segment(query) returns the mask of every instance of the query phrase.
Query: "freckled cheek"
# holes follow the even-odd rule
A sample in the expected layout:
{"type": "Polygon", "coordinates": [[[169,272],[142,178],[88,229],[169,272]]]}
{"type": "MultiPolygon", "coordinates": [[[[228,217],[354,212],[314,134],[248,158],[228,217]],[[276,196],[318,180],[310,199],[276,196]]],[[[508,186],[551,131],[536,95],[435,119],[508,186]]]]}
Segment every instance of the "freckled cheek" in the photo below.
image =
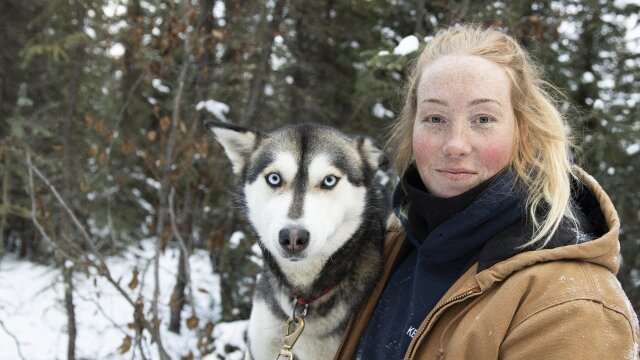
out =
{"type": "Polygon", "coordinates": [[[486,144],[483,148],[482,156],[486,167],[492,172],[491,176],[496,173],[509,164],[511,159],[513,150],[513,146],[512,142],[508,141],[495,141],[486,144]]]}
{"type": "Polygon", "coordinates": [[[436,145],[425,136],[420,136],[418,137],[414,136],[412,144],[414,156],[419,167],[423,166],[425,162],[430,161],[428,160],[433,159],[436,152],[436,145]]]}

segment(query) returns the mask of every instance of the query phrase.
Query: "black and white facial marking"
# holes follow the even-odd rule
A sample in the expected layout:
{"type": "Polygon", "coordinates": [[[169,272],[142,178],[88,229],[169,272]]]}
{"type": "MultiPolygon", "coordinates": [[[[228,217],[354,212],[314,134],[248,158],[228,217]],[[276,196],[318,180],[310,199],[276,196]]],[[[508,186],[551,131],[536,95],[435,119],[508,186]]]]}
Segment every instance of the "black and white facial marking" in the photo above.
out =
{"type": "Polygon", "coordinates": [[[366,186],[377,167],[381,152],[368,138],[351,138],[332,128],[313,125],[300,125],[283,128],[261,136],[258,143],[257,136],[247,132],[235,133],[213,130],[234,165],[234,172],[243,176],[243,189],[248,217],[257,233],[264,248],[272,255],[284,273],[294,277],[288,280],[295,284],[308,283],[312,277],[318,274],[326,260],[340,248],[354,234],[361,224],[366,201],[366,186]],[[250,146],[255,144],[255,149],[248,153],[250,146]]]}
{"type": "Polygon", "coordinates": [[[333,253],[357,229],[364,204],[365,189],[362,185],[363,168],[353,165],[362,163],[356,148],[352,145],[351,140],[338,132],[319,127],[301,126],[284,129],[267,136],[249,165],[244,190],[249,218],[258,232],[265,247],[273,254],[288,262],[299,261],[319,255],[333,253]]]}

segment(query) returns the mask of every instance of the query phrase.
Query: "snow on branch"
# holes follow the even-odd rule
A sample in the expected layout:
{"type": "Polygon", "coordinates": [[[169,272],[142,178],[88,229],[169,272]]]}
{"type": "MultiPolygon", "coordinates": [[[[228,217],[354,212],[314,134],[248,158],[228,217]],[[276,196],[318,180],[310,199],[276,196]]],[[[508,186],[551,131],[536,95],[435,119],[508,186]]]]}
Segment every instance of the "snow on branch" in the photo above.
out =
{"type": "Polygon", "coordinates": [[[196,106],[196,110],[201,111],[199,110],[205,109],[215,117],[221,121],[227,122],[226,114],[228,113],[230,109],[228,105],[224,103],[211,99],[199,102],[196,106]]]}

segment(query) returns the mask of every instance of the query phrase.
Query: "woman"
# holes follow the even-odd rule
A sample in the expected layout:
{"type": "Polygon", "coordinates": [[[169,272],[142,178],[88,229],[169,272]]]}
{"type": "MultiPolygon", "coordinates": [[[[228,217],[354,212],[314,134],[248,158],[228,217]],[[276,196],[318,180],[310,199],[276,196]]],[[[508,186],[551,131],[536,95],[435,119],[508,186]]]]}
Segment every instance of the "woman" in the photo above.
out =
{"type": "Polygon", "coordinates": [[[403,226],[390,228],[385,245],[387,257],[383,274],[371,297],[352,320],[336,359],[386,359],[624,359],[638,356],[638,320],[615,276],[619,266],[618,217],[610,200],[593,178],[571,164],[564,122],[545,91],[536,68],[516,40],[498,31],[467,26],[440,31],[421,53],[410,74],[403,112],[392,128],[390,143],[397,172],[403,175],[394,195],[394,211],[403,226]]]}

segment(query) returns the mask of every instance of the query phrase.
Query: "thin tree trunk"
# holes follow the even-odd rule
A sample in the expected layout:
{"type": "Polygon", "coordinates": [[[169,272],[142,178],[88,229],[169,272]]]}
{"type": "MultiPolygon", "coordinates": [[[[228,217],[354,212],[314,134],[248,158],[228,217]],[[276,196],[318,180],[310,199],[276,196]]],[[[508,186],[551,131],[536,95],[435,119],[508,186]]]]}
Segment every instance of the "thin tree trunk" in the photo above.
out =
{"type": "Polygon", "coordinates": [[[185,259],[188,255],[184,253],[183,249],[181,247],[178,254],[180,254],[178,264],[178,273],[176,279],[176,284],[173,291],[171,301],[170,321],[168,329],[173,332],[178,334],[180,333],[181,317],[181,313],[185,303],[185,296],[186,280],[185,259]]]}
{"type": "Polygon", "coordinates": [[[66,265],[63,257],[58,259],[60,269],[63,276],[64,296],[64,301],[67,318],[67,332],[68,336],[67,347],[67,360],[75,360],[76,343],[77,335],[77,328],[73,295],[74,289],[73,279],[72,275],[75,267],[71,264],[66,265]]]}
{"type": "MultiPolygon", "coordinates": [[[[229,321],[233,320],[233,308],[235,304],[234,293],[237,289],[237,285],[229,274],[234,272],[235,269],[229,268],[229,262],[225,257],[229,256],[225,249],[224,243],[219,246],[217,254],[214,258],[216,267],[220,275],[220,293],[222,313],[222,317],[224,321],[229,321]]],[[[229,210],[227,226],[225,230],[224,240],[232,238],[231,237],[238,227],[238,221],[239,215],[237,210],[233,206],[229,210]]]]}
{"type": "Polygon", "coordinates": [[[424,24],[425,10],[426,0],[416,0],[416,14],[414,28],[414,34],[424,34],[424,24]]]}
{"type": "MultiPolygon", "coordinates": [[[[64,198],[72,204],[71,198],[72,194],[73,169],[72,158],[72,133],[71,131],[76,114],[78,103],[78,99],[84,60],[84,48],[80,45],[76,45],[73,51],[73,61],[68,91],[67,107],[62,129],[63,162],[62,166],[63,180],[63,184],[62,189],[64,198]]],[[[73,263],[66,264],[64,260],[60,258],[59,262],[60,268],[63,275],[64,293],[64,301],[67,314],[67,330],[68,334],[67,349],[67,360],[75,360],[77,328],[73,295],[74,288],[73,277],[74,268],[73,263]]],[[[66,216],[60,216],[60,236],[68,241],[73,242],[74,237],[73,232],[66,216]]],[[[81,30],[84,26],[84,9],[81,3],[75,1],[74,8],[78,26],[81,30]]]]}
{"type": "Polygon", "coordinates": [[[0,259],[4,256],[5,243],[5,239],[4,235],[7,224],[7,216],[9,204],[9,198],[10,176],[11,158],[5,153],[5,162],[4,166],[5,168],[3,176],[2,189],[2,203],[7,209],[2,214],[0,222],[0,259]]]}
{"type": "MultiPolygon", "coordinates": [[[[281,23],[283,19],[286,0],[276,0],[271,21],[269,21],[262,41],[262,50],[250,84],[249,93],[246,103],[245,109],[242,114],[239,124],[244,125],[250,124],[257,109],[258,104],[264,89],[265,80],[269,73],[269,62],[272,52],[274,40],[281,23]]],[[[265,16],[265,22],[267,21],[265,16]]]]}
{"type": "MultiPolygon", "coordinates": [[[[156,225],[156,234],[158,238],[156,242],[156,248],[154,260],[154,290],[151,308],[154,319],[153,324],[154,334],[158,344],[159,357],[164,360],[170,359],[163,347],[160,335],[160,320],[158,316],[158,301],[160,288],[159,279],[159,261],[162,241],[161,239],[164,229],[165,220],[167,213],[167,203],[169,194],[171,169],[173,164],[176,141],[180,119],[182,97],[190,65],[191,43],[191,33],[185,33],[185,38],[183,60],[180,72],[178,78],[178,84],[176,92],[174,96],[170,130],[167,144],[159,194],[158,215],[156,225]]],[[[185,16],[183,21],[187,22],[187,14],[189,13],[190,3],[184,1],[184,12],[185,16]]]]}
{"type": "Polygon", "coordinates": [[[303,56],[306,50],[305,47],[304,33],[305,31],[302,18],[297,18],[294,25],[295,33],[295,41],[296,49],[293,55],[298,58],[296,62],[293,66],[292,76],[293,80],[293,86],[289,86],[288,88],[290,92],[290,113],[289,118],[294,120],[300,122],[303,116],[306,112],[306,102],[304,93],[307,86],[308,86],[304,75],[302,69],[305,65],[305,57],[303,56]]]}
{"type": "Polygon", "coordinates": [[[463,0],[457,15],[456,16],[452,23],[452,25],[459,22],[463,22],[465,19],[467,15],[470,8],[470,0],[463,0]]]}
{"type": "MultiPolygon", "coordinates": [[[[593,33],[597,31],[597,25],[585,22],[584,26],[585,28],[581,36],[583,48],[582,52],[587,56],[583,56],[583,67],[580,69],[581,73],[585,73],[589,72],[593,74],[598,73],[593,70],[593,59],[597,58],[597,50],[594,49],[595,38],[593,33]]],[[[587,99],[598,99],[597,87],[592,85],[592,84],[579,81],[575,101],[586,113],[592,108],[587,102],[587,99]]],[[[592,134],[599,126],[596,118],[588,115],[582,125],[587,132],[587,134],[592,134]]],[[[600,10],[594,10],[593,19],[600,19],[600,10]]]]}
{"type": "MultiPolygon", "coordinates": [[[[202,39],[202,43],[201,45],[204,49],[200,58],[197,72],[195,92],[196,94],[196,103],[207,100],[208,94],[208,86],[210,83],[210,77],[209,68],[213,51],[214,51],[214,41],[212,35],[212,31],[214,27],[214,20],[212,10],[214,6],[214,0],[200,0],[199,24],[200,34],[199,34],[202,39]]],[[[198,121],[203,121],[207,116],[206,112],[202,111],[198,113],[198,121]]]]}
{"type": "MultiPolygon", "coordinates": [[[[175,333],[180,333],[181,317],[182,311],[187,301],[187,297],[185,293],[186,288],[190,285],[189,263],[188,263],[191,252],[191,231],[185,240],[180,234],[177,225],[178,220],[174,212],[174,197],[175,191],[172,189],[169,200],[169,206],[172,226],[175,236],[179,242],[179,259],[176,280],[176,284],[172,293],[170,317],[169,330],[175,333]]],[[[191,202],[193,197],[188,187],[184,197],[183,216],[183,222],[187,222],[191,202]]]]}
{"type": "Polygon", "coordinates": [[[64,287],[64,300],[65,308],[67,315],[68,331],[68,339],[67,356],[68,360],[72,360],[75,359],[75,343],[77,335],[77,330],[75,313],[74,298],[73,300],[74,288],[73,277],[74,267],[70,262],[68,263],[64,260],[60,258],[60,266],[62,270],[64,287]]]}
{"type": "MultiPolygon", "coordinates": [[[[127,24],[129,29],[122,40],[125,50],[123,56],[123,75],[121,85],[121,93],[124,102],[131,103],[123,109],[122,118],[123,128],[127,130],[133,130],[138,128],[139,122],[135,121],[135,110],[138,104],[138,93],[130,93],[136,87],[142,72],[136,63],[136,58],[139,48],[139,37],[138,32],[143,14],[142,8],[139,0],[130,0],[127,6],[127,24]]],[[[127,131],[122,132],[127,134],[127,131]]]]}

